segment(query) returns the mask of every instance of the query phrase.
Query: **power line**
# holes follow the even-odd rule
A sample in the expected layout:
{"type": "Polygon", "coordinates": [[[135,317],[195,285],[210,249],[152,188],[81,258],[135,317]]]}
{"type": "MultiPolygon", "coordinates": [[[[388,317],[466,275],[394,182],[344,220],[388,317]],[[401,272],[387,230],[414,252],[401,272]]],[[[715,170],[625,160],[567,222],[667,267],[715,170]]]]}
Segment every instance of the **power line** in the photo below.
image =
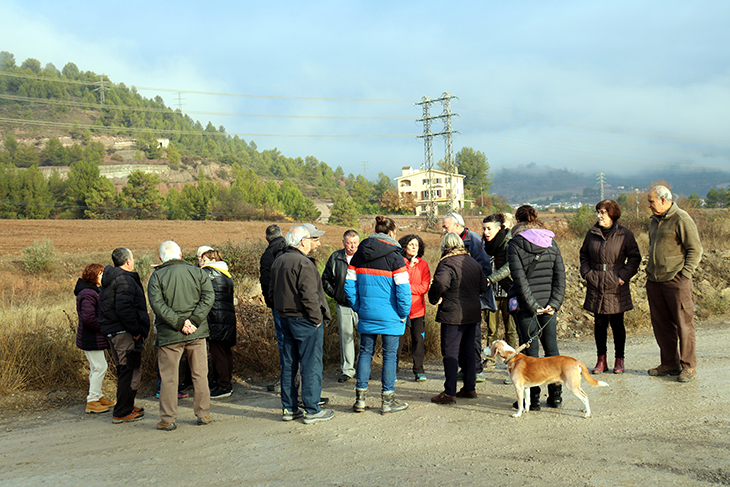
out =
{"type": "MultiPolygon", "coordinates": [[[[67,100],[59,100],[12,95],[0,94],[0,99],[4,99],[13,101],[88,108],[92,108],[108,110],[118,110],[172,114],[177,113],[170,108],[135,107],[120,105],[99,104],[95,103],[79,102],[67,100]]],[[[233,113],[220,112],[186,111],[186,114],[222,116],[262,118],[316,119],[353,120],[409,120],[413,117],[407,116],[332,116],[310,115],[279,115],[257,114],[233,113]]],[[[106,87],[106,91],[110,90],[106,87]]]]}
{"type": "Polygon", "coordinates": [[[23,119],[19,119],[0,117],[0,122],[15,123],[20,123],[41,126],[51,126],[67,128],[80,128],[92,130],[96,130],[130,132],[140,132],[182,135],[220,136],[225,137],[231,136],[248,137],[269,137],[314,138],[388,138],[413,137],[418,134],[333,134],[277,134],[255,133],[239,133],[217,132],[194,131],[150,128],[146,128],[115,126],[104,126],[100,125],[45,121],[23,119]]]}
{"type": "MultiPolygon", "coordinates": [[[[232,93],[189,90],[174,88],[165,88],[134,86],[131,87],[136,90],[167,92],[202,95],[234,97],[295,100],[320,101],[351,102],[375,102],[379,103],[408,102],[411,100],[405,98],[359,98],[337,97],[311,97],[297,96],[263,95],[232,93]]],[[[36,76],[18,73],[13,73],[6,71],[0,71],[0,76],[6,76],[43,81],[48,81],[91,86],[97,86],[97,82],[88,82],[50,77],[36,76]]]]}

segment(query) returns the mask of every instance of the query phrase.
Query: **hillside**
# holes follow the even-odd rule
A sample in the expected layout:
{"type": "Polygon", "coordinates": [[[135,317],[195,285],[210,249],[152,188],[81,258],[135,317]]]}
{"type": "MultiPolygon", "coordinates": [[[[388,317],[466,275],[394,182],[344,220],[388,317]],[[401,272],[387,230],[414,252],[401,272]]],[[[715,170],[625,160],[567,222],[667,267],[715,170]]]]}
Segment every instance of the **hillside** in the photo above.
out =
{"type": "MultiPolygon", "coordinates": [[[[568,200],[570,195],[575,195],[584,203],[594,203],[599,201],[597,175],[562,169],[532,163],[515,168],[499,170],[495,173],[491,191],[507,198],[513,205],[525,202],[538,202],[552,199],[557,196],[568,200]]],[[[604,190],[605,197],[617,199],[621,193],[629,193],[632,189],[644,191],[653,183],[663,179],[671,185],[674,193],[685,197],[694,193],[702,198],[713,188],[726,191],[730,185],[730,171],[694,171],[690,172],[658,168],[657,170],[643,171],[630,176],[614,172],[608,169],[604,172],[605,185],[604,190]]]]}

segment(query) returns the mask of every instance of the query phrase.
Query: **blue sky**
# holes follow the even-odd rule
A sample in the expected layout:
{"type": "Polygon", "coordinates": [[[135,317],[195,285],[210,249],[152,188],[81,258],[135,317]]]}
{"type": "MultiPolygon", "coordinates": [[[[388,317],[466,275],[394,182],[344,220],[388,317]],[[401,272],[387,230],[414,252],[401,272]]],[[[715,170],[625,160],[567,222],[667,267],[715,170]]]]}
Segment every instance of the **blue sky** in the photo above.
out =
{"type": "MultiPolygon", "coordinates": [[[[278,148],[285,156],[313,156],[348,173],[363,173],[365,160],[369,180],[381,171],[394,178],[403,166],[424,164],[420,106],[414,106],[424,96],[437,99],[444,91],[459,97],[452,103],[455,152],[466,146],[485,152],[493,171],[532,163],[587,172],[629,173],[654,169],[658,180],[664,167],[692,170],[730,169],[730,1],[497,2],[275,2],[113,2],[103,3],[0,0],[0,49],[14,53],[17,65],[31,57],[60,68],[72,61],[81,69],[109,75],[111,81],[137,87],[144,97],[161,96],[169,107],[177,108],[179,95],[183,110],[205,125],[209,121],[265,149],[278,148]]],[[[444,157],[443,139],[433,141],[435,161],[444,157]]],[[[442,105],[432,105],[431,115],[441,114],[442,105]]],[[[442,124],[434,121],[433,131],[442,130],[442,124]]]]}

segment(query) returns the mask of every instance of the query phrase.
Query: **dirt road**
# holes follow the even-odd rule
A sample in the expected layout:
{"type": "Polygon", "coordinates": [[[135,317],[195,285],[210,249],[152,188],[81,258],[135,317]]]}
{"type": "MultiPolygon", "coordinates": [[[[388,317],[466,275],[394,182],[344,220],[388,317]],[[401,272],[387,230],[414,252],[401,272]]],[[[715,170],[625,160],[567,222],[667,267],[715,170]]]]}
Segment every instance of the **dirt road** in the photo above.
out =
{"type": "MultiPolygon", "coordinates": [[[[413,383],[410,374],[402,371],[396,387],[397,397],[411,403],[407,411],[384,418],[378,414],[379,400],[373,393],[368,400],[369,410],[359,415],[351,412],[354,385],[334,382],[335,370],[326,373],[324,391],[337,415],[331,421],[307,426],[298,421],[281,422],[278,398],[260,385],[237,385],[231,398],[213,402],[213,425],[202,427],[195,426],[191,399],[181,399],[177,432],[156,432],[157,404],[150,396],[139,401],[148,411],[145,421],[113,426],[110,415],[84,416],[83,406],[4,421],[0,428],[0,486],[153,485],[327,485],[346,486],[435,485],[620,486],[697,486],[730,484],[730,375],[728,371],[730,320],[698,327],[697,338],[700,363],[696,380],[682,385],[671,378],[649,378],[645,370],[658,364],[658,349],[651,335],[631,336],[627,345],[627,370],[624,375],[600,374],[610,388],[585,387],[595,416],[583,420],[579,399],[567,395],[561,409],[544,408],[517,419],[511,418],[514,388],[502,384],[506,370],[487,371],[488,382],[477,385],[478,399],[460,401],[455,407],[430,404],[429,398],[442,390],[443,373],[439,361],[427,365],[427,383],[413,383]]],[[[591,367],[596,357],[591,341],[561,342],[561,353],[581,359],[591,367]]],[[[380,382],[374,379],[369,390],[379,392],[380,382]]]]}

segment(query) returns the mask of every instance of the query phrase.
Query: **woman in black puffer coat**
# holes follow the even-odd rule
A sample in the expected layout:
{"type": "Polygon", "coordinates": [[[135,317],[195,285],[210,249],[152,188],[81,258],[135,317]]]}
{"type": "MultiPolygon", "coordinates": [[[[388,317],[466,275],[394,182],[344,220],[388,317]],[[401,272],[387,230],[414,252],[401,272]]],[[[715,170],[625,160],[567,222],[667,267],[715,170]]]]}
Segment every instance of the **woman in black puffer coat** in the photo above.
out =
{"type": "MultiPolygon", "coordinates": [[[[538,219],[536,210],[527,204],[517,209],[515,216],[518,222],[512,230],[513,235],[508,248],[508,257],[513,286],[509,296],[517,299],[518,307],[515,317],[520,343],[527,343],[531,337],[537,335],[547,357],[559,355],[557,340],[557,325],[556,314],[562,304],[565,292],[565,270],[560,250],[554,240],[554,233],[546,229],[543,223],[538,219]]],[[[562,401],[560,384],[549,384],[547,406],[558,407],[562,401]]],[[[532,387],[530,393],[530,410],[539,410],[540,387],[532,387]]],[[[539,357],[539,346],[536,340],[525,351],[526,356],[539,357]]]]}
{"type": "Polygon", "coordinates": [[[217,383],[211,389],[211,399],[229,397],[233,391],[231,383],[233,367],[232,347],[236,344],[236,318],[234,302],[234,286],[228,267],[217,250],[210,249],[201,255],[201,267],[210,277],[215,293],[215,300],[207,319],[210,334],[208,340],[210,351],[209,381],[214,382],[217,375],[217,383]]]}

